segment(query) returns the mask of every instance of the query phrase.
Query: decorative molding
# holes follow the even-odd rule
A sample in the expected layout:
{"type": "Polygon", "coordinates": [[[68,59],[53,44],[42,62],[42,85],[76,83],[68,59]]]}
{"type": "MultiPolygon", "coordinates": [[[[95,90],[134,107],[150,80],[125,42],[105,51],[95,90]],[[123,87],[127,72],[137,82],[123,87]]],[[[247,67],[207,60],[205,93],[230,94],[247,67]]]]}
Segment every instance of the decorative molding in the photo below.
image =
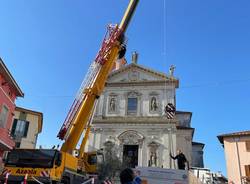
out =
{"type": "Polygon", "coordinates": [[[114,76],[118,74],[126,71],[132,69],[136,69],[141,71],[144,72],[148,73],[154,76],[158,77],[162,79],[173,80],[179,80],[175,78],[171,78],[169,77],[165,74],[161,72],[155,71],[151,69],[147,68],[143,66],[141,66],[137,64],[132,63],[126,66],[121,68],[121,69],[113,71],[108,77],[108,79],[109,79],[114,76]]]}
{"type": "Polygon", "coordinates": [[[155,148],[157,149],[161,144],[155,141],[150,141],[152,142],[148,143],[148,147],[155,148]]]}
{"type": "Polygon", "coordinates": [[[149,97],[149,113],[152,114],[161,114],[162,110],[162,106],[160,102],[159,94],[158,94],[154,92],[150,94],[149,97]]]}
{"type": "Polygon", "coordinates": [[[129,116],[139,116],[142,112],[142,101],[141,99],[143,94],[139,92],[136,90],[132,90],[125,93],[125,107],[126,111],[125,109],[125,114],[129,116]],[[137,98],[137,108],[136,112],[128,112],[128,98],[137,98]]]}
{"type": "Polygon", "coordinates": [[[126,97],[135,97],[142,96],[142,93],[139,92],[135,90],[131,90],[131,91],[125,93],[126,97]]]}
{"type": "Polygon", "coordinates": [[[149,93],[149,96],[158,96],[160,94],[158,92],[154,91],[153,91],[149,93]]]}
{"type": "Polygon", "coordinates": [[[138,71],[134,70],[133,70],[129,72],[128,75],[128,79],[131,81],[139,81],[139,79],[140,73],[138,71]]]}
{"type": "Polygon", "coordinates": [[[144,136],[138,132],[133,130],[130,130],[126,131],[122,133],[117,137],[120,142],[121,145],[138,145],[142,146],[144,138],[144,136]]]}
{"type": "Polygon", "coordinates": [[[159,80],[152,81],[147,80],[149,81],[142,80],[144,81],[126,81],[122,82],[124,81],[116,82],[106,82],[105,85],[107,87],[118,87],[122,86],[126,87],[129,86],[127,87],[134,86],[162,86],[164,85],[169,89],[174,87],[177,88],[179,87],[179,81],[175,81],[161,80],[157,81],[159,80]]]}
{"type": "Polygon", "coordinates": [[[92,133],[102,133],[103,131],[103,129],[101,128],[92,127],[91,130],[92,133]]]}

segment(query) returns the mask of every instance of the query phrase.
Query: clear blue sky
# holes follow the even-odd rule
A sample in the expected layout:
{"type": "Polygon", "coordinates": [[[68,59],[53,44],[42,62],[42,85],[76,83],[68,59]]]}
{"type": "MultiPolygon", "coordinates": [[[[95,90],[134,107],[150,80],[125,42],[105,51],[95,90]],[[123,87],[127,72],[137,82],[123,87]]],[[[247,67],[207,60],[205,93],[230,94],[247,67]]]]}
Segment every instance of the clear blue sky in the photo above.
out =
{"type": "MultiPolygon", "coordinates": [[[[130,58],[131,52],[136,50],[140,53],[139,64],[143,65],[162,72],[168,72],[168,68],[172,63],[177,67],[175,75],[180,79],[180,87],[177,91],[177,109],[193,112],[192,125],[196,130],[194,140],[205,143],[205,165],[215,171],[222,171],[226,173],[223,148],[215,137],[220,134],[250,129],[249,123],[250,87],[250,56],[249,52],[250,48],[250,0],[211,0],[207,1],[195,0],[166,0],[166,12],[164,13],[164,0],[149,1],[141,0],[132,22],[127,33],[129,39],[127,57],[130,58]]],[[[44,122],[43,131],[38,140],[38,145],[49,146],[59,143],[56,136],[90,63],[95,56],[100,45],[107,23],[115,23],[119,22],[127,5],[128,0],[99,0],[83,1],[77,0],[73,1],[65,0],[1,0],[0,5],[0,55],[25,94],[25,97],[17,100],[17,105],[23,107],[43,112],[44,116],[44,122]]]]}

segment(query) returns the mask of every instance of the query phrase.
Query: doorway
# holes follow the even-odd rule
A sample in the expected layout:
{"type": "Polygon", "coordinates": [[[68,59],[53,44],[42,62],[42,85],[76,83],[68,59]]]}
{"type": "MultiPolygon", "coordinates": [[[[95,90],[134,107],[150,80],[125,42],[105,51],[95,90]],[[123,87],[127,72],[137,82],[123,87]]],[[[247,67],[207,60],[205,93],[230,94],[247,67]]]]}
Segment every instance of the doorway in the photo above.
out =
{"type": "Polygon", "coordinates": [[[138,166],[138,150],[139,146],[137,145],[124,145],[123,148],[123,164],[124,162],[127,167],[136,168],[134,167],[138,166]]]}

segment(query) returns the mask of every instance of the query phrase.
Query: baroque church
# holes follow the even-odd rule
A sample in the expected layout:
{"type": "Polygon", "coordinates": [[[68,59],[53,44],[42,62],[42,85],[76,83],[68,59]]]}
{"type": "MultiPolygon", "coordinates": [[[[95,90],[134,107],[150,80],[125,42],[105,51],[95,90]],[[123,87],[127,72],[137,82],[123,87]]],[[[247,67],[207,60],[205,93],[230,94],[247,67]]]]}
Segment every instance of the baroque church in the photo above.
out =
{"type": "Polygon", "coordinates": [[[192,113],[190,112],[176,110],[175,115],[171,118],[167,117],[165,110],[166,105],[171,102],[175,107],[176,101],[176,90],[179,86],[179,80],[174,75],[174,67],[171,67],[168,75],[137,64],[138,55],[135,51],[132,55],[132,60],[131,64],[127,64],[125,59],[116,62],[114,69],[110,74],[106,83],[104,92],[99,99],[96,109],[88,142],[88,151],[99,150],[103,148],[105,143],[110,141],[114,144],[118,151],[119,157],[123,160],[129,160],[130,167],[141,166],[151,166],[167,168],[177,168],[175,161],[170,158],[170,153],[176,154],[177,149],[181,149],[192,167],[203,167],[203,150],[204,144],[193,142],[194,128],[191,127],[191,121],[192,113]]]}

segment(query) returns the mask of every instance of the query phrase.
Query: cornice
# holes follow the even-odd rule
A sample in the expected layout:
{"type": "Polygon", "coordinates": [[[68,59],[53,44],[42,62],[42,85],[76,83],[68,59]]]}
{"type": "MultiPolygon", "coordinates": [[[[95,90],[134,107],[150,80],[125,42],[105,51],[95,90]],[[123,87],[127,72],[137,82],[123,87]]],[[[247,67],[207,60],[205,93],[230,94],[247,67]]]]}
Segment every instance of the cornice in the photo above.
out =
{"type": "Polygon", "coordinates": [[[24,93],[22,91],[15,80],[6,66],[1,58],[0,59],[0,71],[2,75],[6,78],[5,80],[11,85],[16,92],[16,95],[20,97],[24,97],[24,93]]]}
{"type": "Polygon", "coordinates": [[[164,117],[141,117],[135,116],[137,117],[95,117],[93,120],[93,124],[118,124],[122,123],[129,124],[176,124],[177,122],[178,121],[174,119],[172,120],[168,119],[164,117]]]}
{"type": "Polygon", "coordinates": [[[177,89],[179,86],[179,80],[157,80],[153,81],[134,81],[118,82],[106,82],[105,86],[108,87],[112,87],[129,86],[144,86],[146,85],[151,86],[161,86],[169,84],[171,85],[172,83],[177,89]]]}

